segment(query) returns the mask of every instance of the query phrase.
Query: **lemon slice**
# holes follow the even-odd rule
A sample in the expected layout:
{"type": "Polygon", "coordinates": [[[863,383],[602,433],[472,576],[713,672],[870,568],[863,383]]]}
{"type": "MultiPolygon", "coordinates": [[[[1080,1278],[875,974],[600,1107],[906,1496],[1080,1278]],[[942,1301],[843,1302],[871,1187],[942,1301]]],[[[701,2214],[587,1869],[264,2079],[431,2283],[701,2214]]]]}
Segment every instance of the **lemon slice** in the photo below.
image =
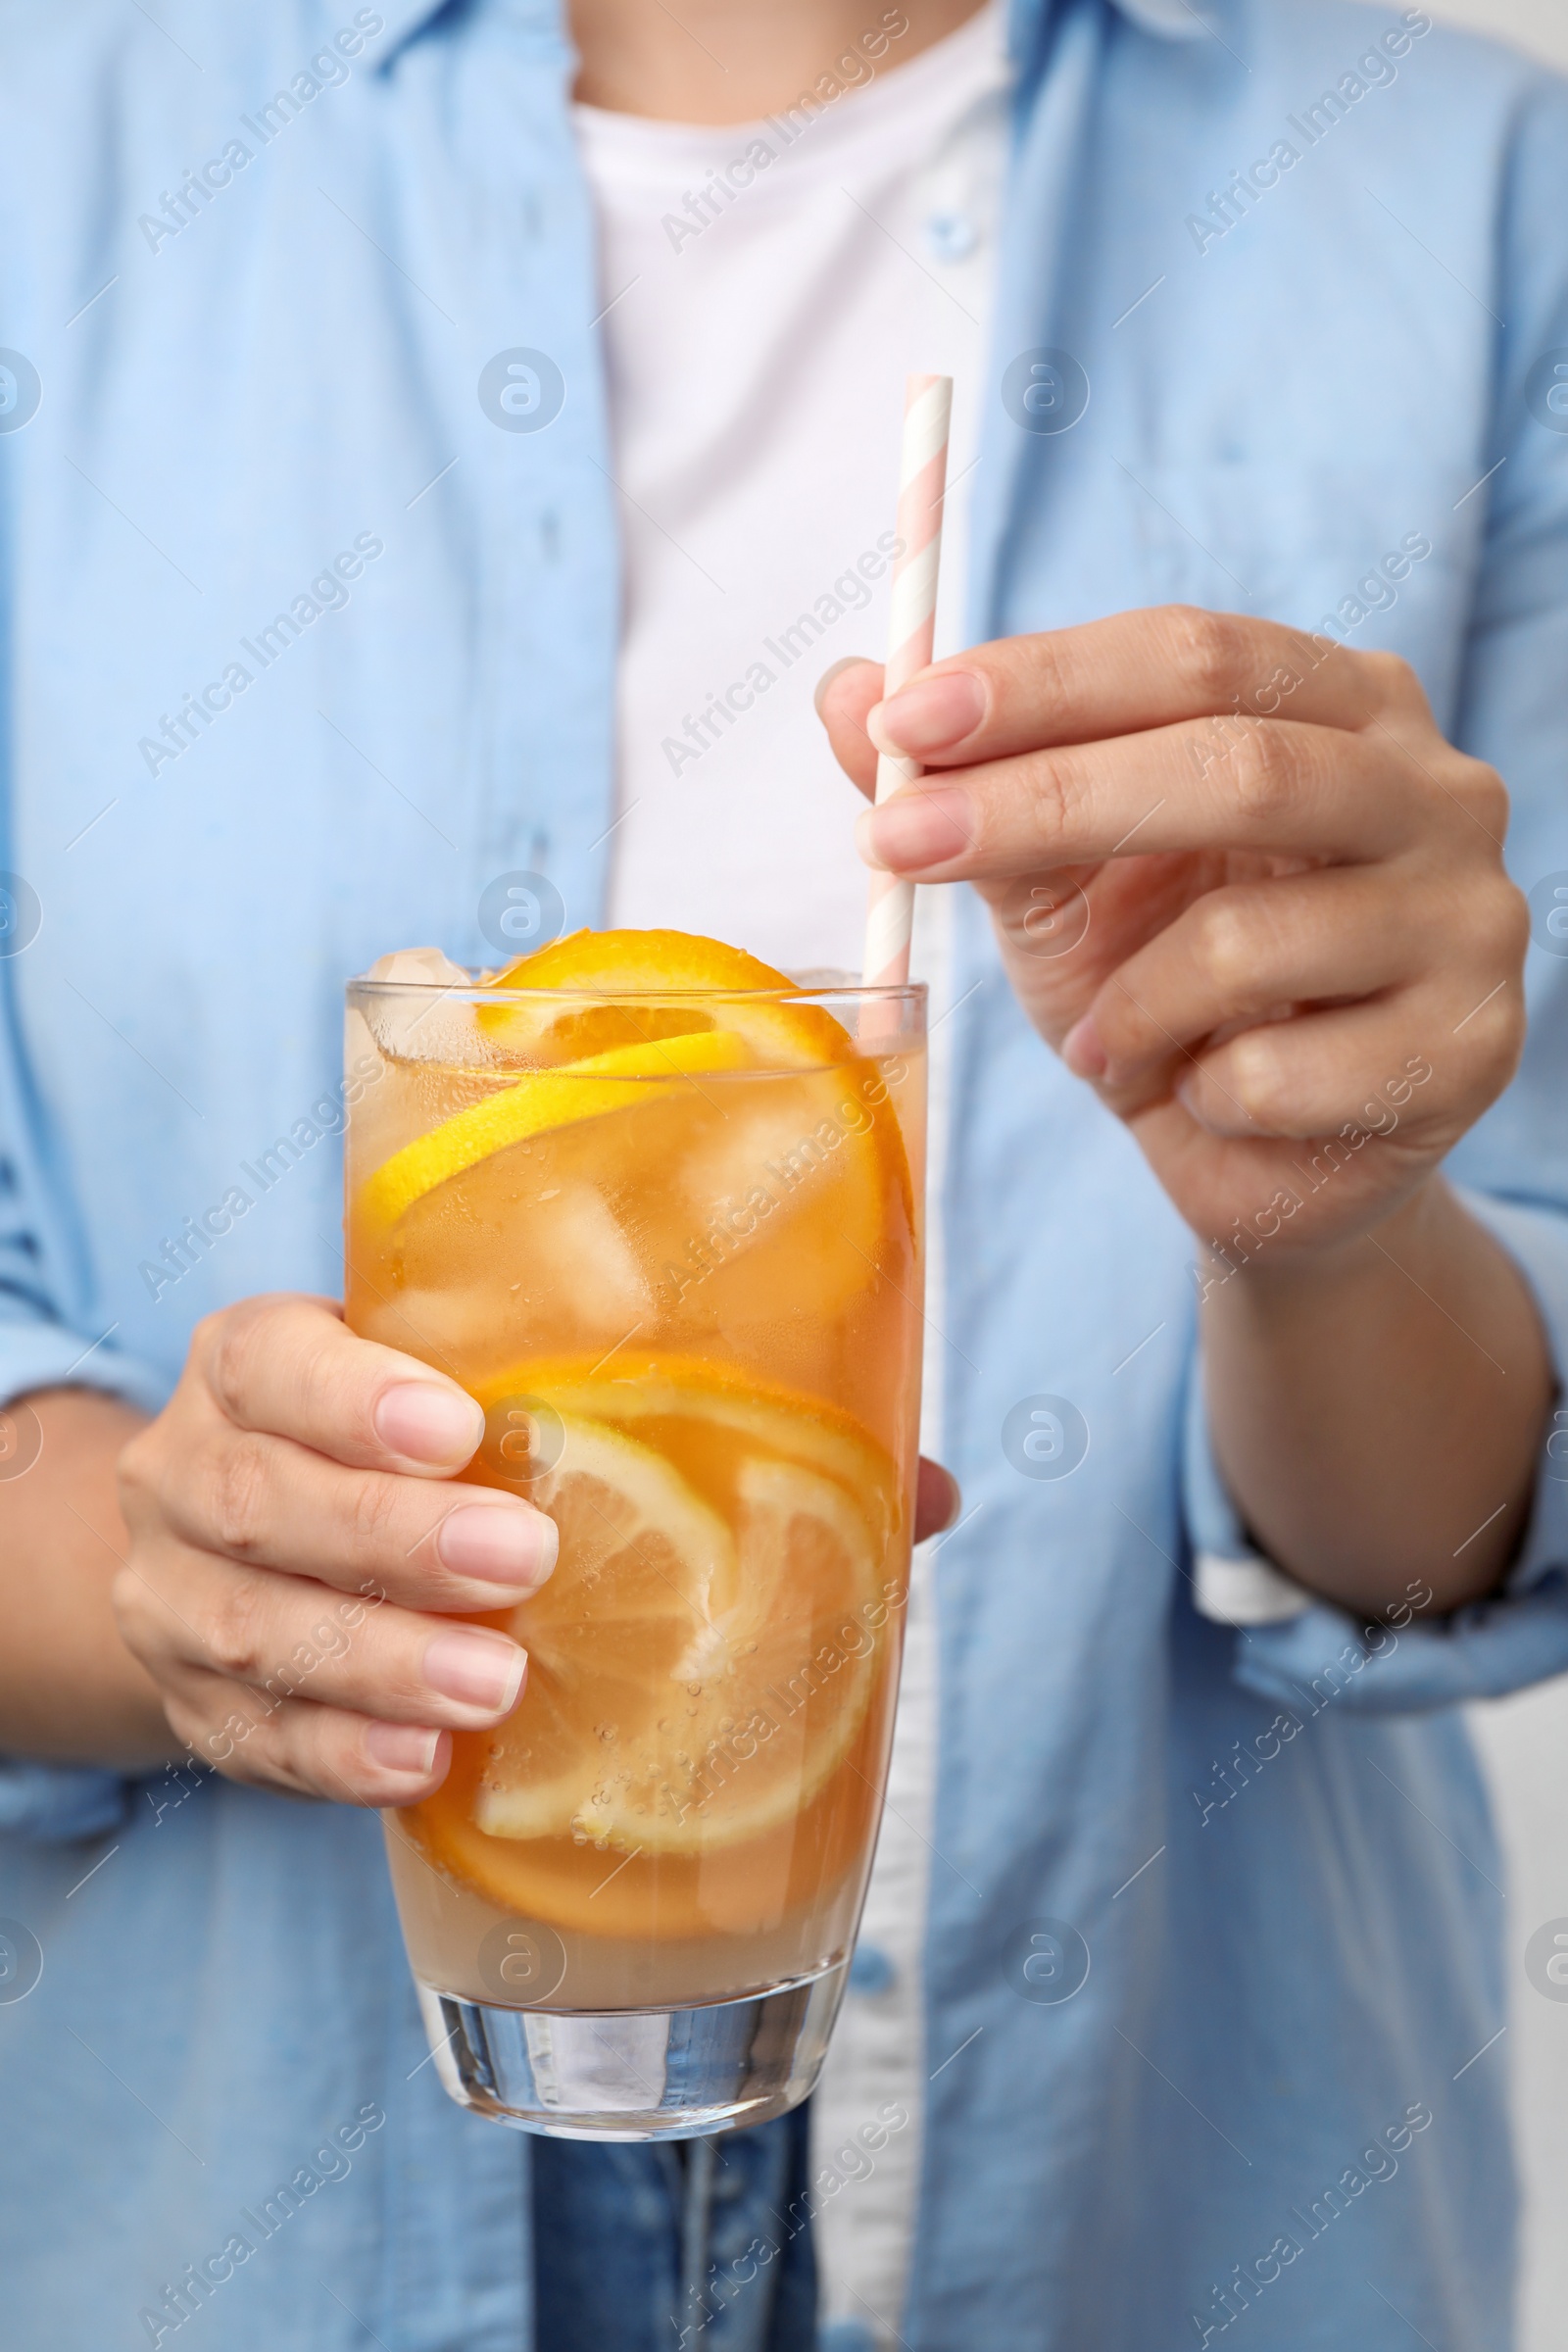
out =
{"type": "Polygon", "coordinates": [[[362,1215],[383,1229],[392,1225],[418,1200],[444,1182],[507,1147],[551,1130],[667,1096],[691,1077],[736,1069],[751,1059],[745,1040],[732,1029],[709,1029],[686,1035],[614,1048],[556,1068],[528,1072],[505,1088],[459,1112],[394,1153],[365,1181],[359,1197],[362,1215]]]}
{"type": "MultiPolygon", "coordinates": [[[[561,1410],[561,1457],[528,1491],[561,1528],[559,1565],[541,1594],[513,1613],[509,1628],[530,1652],[524,1698],[491,1744],[473,1803],[473,1825],[492,1839],[569,1838],[629,1853],[691,1857],[761,1837],[806,1809],[843,1760],[860,1730],[876,1680],[887,1611],[880,1581],[897,1501],[889,1493],[891,1465],[867,1437],[838,1456],[867,1483],[859,1492],[799,1459],[792,1424],[822,1428],[807,1398],[797,1414],[759,1395],[748,1417],[735,1409],[745,1399],[670,1381],[697,1461],[707,1446],[709,1483],[725,1494],[722,1517],[660,1450],[575,1409],[561,1410]]],[[[540,1395],[538,1366],[521,1373],[540,1395]]]]}

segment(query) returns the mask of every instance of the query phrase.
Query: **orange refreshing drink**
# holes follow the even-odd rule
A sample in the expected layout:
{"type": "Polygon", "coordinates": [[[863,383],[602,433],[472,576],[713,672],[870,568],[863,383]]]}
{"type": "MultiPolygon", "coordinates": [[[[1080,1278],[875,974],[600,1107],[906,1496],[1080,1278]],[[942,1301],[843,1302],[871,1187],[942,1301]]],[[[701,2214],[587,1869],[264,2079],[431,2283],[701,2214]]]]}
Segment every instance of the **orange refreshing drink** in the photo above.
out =
{"type": "Polygon", "coordinates": [[[450,1777],[434,1797],[387,1820],[394,1887],[444,2079],[465,2102],[530,2128],[642,2133],[703,2130],[777,2112],[808,2092],[831,2025],[874,1846],[891,1732],[911,1534],[918,1408],[924,1102],[923,991],[802,987],[717,942],[655,933],[580,933],[469,986],[363,981],[350,988],[351,1064],[375,1068],[349,1126],[347,1314],[354,1330],[439,1365],[483,1404],[487,1434],[466,1477],[522,1494],[556,1518],[562,1542],[555,1575],[529,1603],[495,1616],[530,1656],[523,1697],[499,1732],[457,1735],[450,1777]]]}

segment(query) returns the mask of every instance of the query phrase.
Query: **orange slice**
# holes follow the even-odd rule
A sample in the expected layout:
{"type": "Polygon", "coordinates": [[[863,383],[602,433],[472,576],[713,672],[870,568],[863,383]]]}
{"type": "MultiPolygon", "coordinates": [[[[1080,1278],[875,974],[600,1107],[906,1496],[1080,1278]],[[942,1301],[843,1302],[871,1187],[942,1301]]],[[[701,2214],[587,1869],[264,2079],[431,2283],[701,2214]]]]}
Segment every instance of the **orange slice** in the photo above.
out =
{"type": "MultiPolygon", "coordinates": [[[[531,1659],[523,1699],[492,1743],[473,1802],[473,1826],[491,1839],[568,1838],[620,1851],[692,1857],[762,1837],[805,1809],[850,1751],[870,1702],[888,1611],[880,1581],[902,1506],[893,1464],[864,1431],[806,1398],[755,1388],[690,1359],[668,1358],[650,1382],[552,1382],[550,1365],[522,1365],[481,1396],[493,1415],[508,1395],[525,1394],[557,1414],[552,1467],[525,1488],[561,1529],[559,1564],[545,1589],[509,1620],[531,1659]]],[[[483,1472],[514,1488],[520,1482],[486,1443],[483,1472]]]]}
{"type": "Polygon", "coordinates": [[[743,951],[705,937],[668,930],[577,931],[497,972],[487,984],[498,990],[580,993],[579,1006],[515,1000],[478,1007],[478,1024],[494,1042],[553,1058],[572,1058],[617,1046],[724,1026],[746,1037],[760,1063],[772,1068],[799,1069],[842,1062],[853,1049],[844,1027],[818,1005],[778,1004],[778,992],[795,993],[790,978],[743,951]],[[699,1000],[717,993],[744,1000],[709,1009],[699,1000]]]}
{"type": "Polygon", "coordinates": [[[545,1399],[561,1415],[594,1415],[636,1437],[671,1424],[664,1437],[684,1457],[695,1443],[743,1455],[748,1448],[784,1455],[838,1482],[858,1497],[881,1541],[896,1532],[905,1516],[893,1466],[884,1448],[850,1415],[817,1399],[694,1355],[625,1348],[603,1372],[588,1355],[536,1360],[513,1368],[475,1393],[488,1417],[480,1460],[466,1475],[483,1477],[535,1498],[527,1454],[511,1436],[506,1408],[518,1398],[545,1399]]]}
{"type": "Polygon", "coordinates": [[[488,985],[512,989],[580,990],[609,999],[640,994],[689,991],[718,992],[794,990],[790,978],[742,950],[704,936],[665,929],[591,931],[585,927],[516,960],[494,975],[488,985]]]}

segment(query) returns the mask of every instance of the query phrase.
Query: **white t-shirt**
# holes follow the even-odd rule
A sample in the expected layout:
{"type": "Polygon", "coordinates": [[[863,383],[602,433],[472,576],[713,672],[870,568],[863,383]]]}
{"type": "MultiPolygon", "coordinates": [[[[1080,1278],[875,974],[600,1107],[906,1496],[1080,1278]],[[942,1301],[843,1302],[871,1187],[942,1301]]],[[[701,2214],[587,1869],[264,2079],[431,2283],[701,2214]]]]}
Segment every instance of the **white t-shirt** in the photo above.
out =
{"type": "MultiPolygon", "coordinates": [[[[851,839],[859,798],[835,765],[812,709],[812,688],[834,661],[883,651],[905,376],[917,369],[956,377],[951,477],[961,482],[970,463],[979,402],[993,211],[1001,158],[1001,32],[995,4],[938,45],[900,65],[895,39],[868,83],[821,109],[715,130],[576,108],[577,136],[598,208],[607,364],[625,565],[612,920],[717,934],[786,967],[859,970],[866,880],[851,839]]],[[[963,499],[947,506],[938,652],[960,643],[963,499]]]]}
{"type": "MultiPolygon", "coordinates": [[[[608,369],[625,567],[611,921],[707,932],[791,970],[859,970],[867,881],[851,837],[860,798],[836,767],[811,703],[816,679],[847,654],[882,655],[905,375],[944,371],[956,382],[937,633],[938,655],[962,644],[965,496],[978,421],[1005,113],[1001,8],[993,0],[960,30],[903,65],[897,41],[835,102],[714,130],[575,109],[580,147],[597,205],[608,369]]],[[[813,2177],[843,2183],[814,2199],[827,2342],[893,2346],[907,2274],[926,2078],[921,1981],[935,1736],[935,1642],[928,1564],[917,1557],[886,1814],[854,1976],[813,2109],[813,2177]],[[856,2134],[904,2114],[873,2158],[856,2134]]],[[[919,893],[912,968],[932,985],[930,1197],[939,1198],[946,1148],[946,898],[919,893]]],[[[921,1444],[940,1452],[941,1339],[931,1340],[921,1444]]],[[[928,1280],[932,1327],[942,1324],[940,1242],[934,1223],[928,1280]]]]}

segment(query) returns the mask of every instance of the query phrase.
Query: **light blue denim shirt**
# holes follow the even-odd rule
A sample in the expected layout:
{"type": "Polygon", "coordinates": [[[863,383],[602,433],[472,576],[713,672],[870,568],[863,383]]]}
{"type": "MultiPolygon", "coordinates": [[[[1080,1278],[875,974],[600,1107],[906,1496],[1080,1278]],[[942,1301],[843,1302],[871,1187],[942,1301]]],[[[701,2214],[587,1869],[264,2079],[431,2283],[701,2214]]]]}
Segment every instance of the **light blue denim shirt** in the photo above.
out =
{"type": "MultiPolygon", "coordinates": [[[[503,873],[548,872],[575,924],[601,911],[618,585],[589,213],[567,126],[570,63],[551,0],[163,0],[15,1],[0,13],[2,833],[0,1263],[4,1390],[72,1379],[159,1405],[200,1314],[251,1292],[339,1285],[339,983],[391,943],[427,939],[481,961],[480,896],[503,873]],[[499,430],[477,393],[487,364],[518,348],[549,356],[564,402],[544,430],[499,430]]],[[[1513,2213],[1503,2109],[1502,1990],[1532,1921],[1501,1926],[1496,1849],[1453,1700],[1568,1669],[1568,1459],[1548,1457],[1510,1596],[1370,1641],[1327,1608],[1241,1635],[1194,1613],[1192,1556],[1241,1547],[1194,1412],[1194,1251],[1128,1135],[1049,1054],[1008,995],[978,906],[959,903],[955,1127],[947,1182],[949,1451],[971,1515],[938,1554],[943,1741],[927,1945],[928,2147],[905,2340],[920,2352],[1145,2352],[1230,2337],[1257,2352],[1508,2344],[1513,2213]],[[1069,1399],[1091,1442],[1069,1477],[1021,1476],[1001,1439],[1009,1411],[1038,1396],[1069,1399]],[[1071,1999],[1042,2000],[1023,1960],[1043,1933],[1091,1963],[1071,1999]]],[[[1536,895],[1532,1038],[1522,1075],[1453,1160],[1534,1285],[1560,1361],[1568,1344],[1568,107],[1519,61],[1387,4],[1040,0],[1016,10],[1017,125],[975,523],[973,633],[1030,630],[1175,598],[1273,614],[1409,657],[1455,739],[1496,763],[1514,793],[1513,870],[1536,895]],[[1070,431],[1004,393],[1010,362],[1066,351],[1091,392],[1070,431]]],[[[525,2142],[449,2108],[424,2058],[372,1819],[171,1775],[136,1784],[18,1763],[3,1783],[0,1912],[14,1922],[0,1995],[0,2337],[9,2352],[116,2352],[154,2338],[139,2313],[191,2272],[213,2282],[180,2342],[510,2352],[530,2342],[525,2142]]]]}

